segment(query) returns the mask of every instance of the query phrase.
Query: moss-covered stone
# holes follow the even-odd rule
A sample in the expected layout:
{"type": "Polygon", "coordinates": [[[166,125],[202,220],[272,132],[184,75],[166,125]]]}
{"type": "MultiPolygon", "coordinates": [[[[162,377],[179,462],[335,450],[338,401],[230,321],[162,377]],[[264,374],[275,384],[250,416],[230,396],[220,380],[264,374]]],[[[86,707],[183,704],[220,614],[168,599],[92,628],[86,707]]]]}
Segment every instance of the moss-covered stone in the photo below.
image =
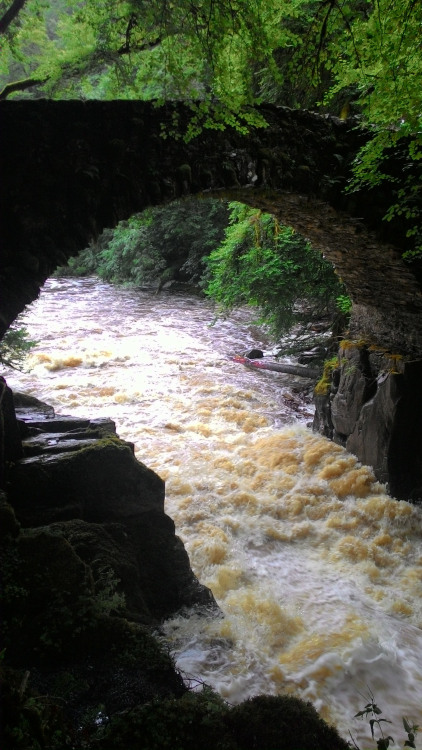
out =
{"type": "Polygon", "coordinates": [[[160,750],[167,747],[185,750],[251,750],[348,750],[349,746],[339,735],[337,731],[322,720],[312,705],[290,696],[259,696],[246,701],[238,706],[232,708],[208,688],[199,693],[187,693],[182,698],[162,701],[140,706],[116,719],[99,743],[100,750],[115,750],[120,747],[129,750],[160,750]]]}
{"type": "Polygon", "coordinates": [[[338,357],[336,356],[325,362],[323,369],[323,373],[320,379],[317,383],[314,390],[315,395],[320,396],[324,396],[328,394],[331,388],[332,376],[334,370],[338,369],[340,365],[338,357]]]}
{"type": "Polygon", "coordinates": [[[227,717],[229,726],[236,743],[237,750],[283,750],[348,750],[349,746],[339,735],[337,731],[323,720],[311,704],[290,696],[258,696],[248,700],[231,710],[227,717]]]}

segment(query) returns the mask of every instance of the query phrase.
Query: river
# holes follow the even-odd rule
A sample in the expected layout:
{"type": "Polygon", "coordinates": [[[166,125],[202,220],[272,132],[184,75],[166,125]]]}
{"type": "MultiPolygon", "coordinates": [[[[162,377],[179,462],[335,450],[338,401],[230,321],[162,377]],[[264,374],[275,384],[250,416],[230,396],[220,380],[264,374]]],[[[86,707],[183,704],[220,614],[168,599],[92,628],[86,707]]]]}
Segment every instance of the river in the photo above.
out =
{"type": "Polygon", "coordinates": [[[422,509],[391,499],[369,470],[351,455],[305,427],[312,418],[312,406],[301,401],[290,387],[300,381],[278,373],[250,371],[230,359],[255,345],[269,351],[270,344],[245,310],[214,324],[213,305],[194,296],[117,288],[95,279],[49,279],[40,296],[19,319],[38,343],[29,358],[30,372],[5,372],[10,387],[25,391],[53,405],[58,413],[114,419],[120,436],[135,443],[137,457],[166,480],[166,511],[174,520],[198,578],[212,590],[225,616],[221,618],[177,617],[165,623],[163,631],[184,673],[211,685],[232,704],[258,693],[292,693],[311,701],[326,719],[336,724],[347,739],[349,728],[361,748],[373,746],[367,724],[352,717],[365,705],[370,688],[385,716],[394,722],[387,731],[397,740],[405,739],[401,716],[422,724],[422,509]]]}

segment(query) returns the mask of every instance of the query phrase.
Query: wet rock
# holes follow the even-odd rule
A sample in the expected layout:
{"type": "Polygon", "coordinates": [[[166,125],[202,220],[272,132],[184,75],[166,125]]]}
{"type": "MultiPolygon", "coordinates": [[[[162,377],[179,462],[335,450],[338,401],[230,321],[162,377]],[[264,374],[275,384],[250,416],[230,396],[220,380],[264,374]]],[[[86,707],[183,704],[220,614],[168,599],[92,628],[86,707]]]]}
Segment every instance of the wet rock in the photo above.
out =
{"type": "Polygon", "coordinates": [[[339,352],[342,363],[339,382],[337,386],[337,392],[334,396],[331,403],[331,418],[335,432],[342,436],[349,436],[353,431],[362,407],[374,392],[374,379],[368,370],[365,350],[354,348],[339,352]]]}
{"type": "Polygon", "coordinates": [[[220,614],[211,591],[199,583],[192,570],[183,542],[176,536],[174,523],[164,512],[164,483],[159,476],[135,459],[133,446],[117,438],[112,420],[82,420],[57,416],[45,405],[23,400],[21,405],[24,458],[17,457],[7,470],[7,494],[0,494],[0,534],[2,542],[2,624],[7,665],[0,675],[3,704],[7,709],[7,720],[2,727],[5,748],[18,725],[26,748],[32,746],[32,740],[39,732],[44,746],[56,731],[68,737],[83,730],[87,748],[99,725],[92,719],[86,725],[86,714],[98,718],[101,705],[111,714],[157,698],[181,696],[187,690],[169,655],[152,633],[162,620],[188,608],[220,614]],[[28,718],[28,705],[34,706],[33,723],[28,718]],[[39,695],[48,696],[48,704],[37,699],[39,695]],[[68,432],[62,432],[65,425],[73,428],[68,432]]]}
{"type": "Polygon", "coordinates": [[[422,480],[422,392],[420,386],[422,378],[422,360],[406,361],[402,357],[383,351],[370,351],[364,344],[339,350],[339,367],[332,372],[331,386],[325,395],[315,395],[315,408],[314,429],[344,446],[363,463],[371,466],[378,480],[387,484],[392,495],[400,499],[410,500],[419,497],[422,480]]]}
{"type": "Polygon", "coordinates": [[[15,409],[20,411],[18,412],[23,420],[26,413],[29,419],[53,419],[55,415],[55,412],[53,407],[28,394],[20,392],[14,391],[13,394],[15,409]]]}
{"type": "Polygon", "coordinates": [[[198,582],[190,567],[189,559],[182,543],[175,533],[174,523],[164,512],[164,483],[160,477],[135,458],[133,445],[117,438],[113,420],[105,419],[86,420],[52,414],[51,408],[36,399],[19,394],[17,411],[24,417],[24,424],[29,433],[23,440],[24,458],[17,460],[8,470],[8,502],[4,511],[9,519],[8,527],[13,534],[20,528],[42,528],[63,537],[85,564],[89,566],[94,580],[98,580],[98,570],[107,570],[120,581],[120,590],[127,600],[127,612],[137,619],[149,622],[171,614],[180,609],[197,605],[217,608],[209,590],[198,582]],[[71,431],[62,432],[64,425],[70,425],[71,431]]]}
{"type": "Polygon", "coordinates": [[[6,479],[6,471],[8,464],[20,458],[23,454],[21,439],[16,416],[12,391],[7,385],[6,380],[0,376],[0,487],[4,487],[6,479]]]}
{"type": "Polygon", "coordinates": [[[245,353],[244,356],[249,359],[259,359],[264,357],[264,352],[259,349],[255,348],[245,353]]]}
{"type": "Polygon", "coordinates": [[[83,439],[80,434],[73,438],[67,433],[40,433],[36,435],[26,438],[23,442],[23,448],[25,457],[30,457],[42,454],[62,453],[65,452],[79,450],[90,446],[94,446],[100,436],[98,436],[88,439],[83,439]]]}
{"type": "Polygon", "coordinates": [[[90,569],[96,590],[100,592],[114,581],[117,593],[125,598],[120,612],[130,619],[149,624],[169,616],[182,608],[198,605],[217,609],[214,599],[208,589],[200,584],[191,570],[188,556],[181,541],[176,535],[173,520],[163,513],[149,512],[130,524],[114,523],[101,524],[75,520],[52,524],[48,527],[52,533],[63,536],[78,556],[90,569]]]}
{"type": "Polygon", "coordinates": [[[302,352],[297,358],[298,364],[307,364],[313,362],[319,362],[323,360],[327,353],[326,347],[317,346],[305,352],[302,352]]]}
{"type": "Polygon", "coordinates": [[[19,521],[24,527],[44,525],[56,521],[77,518],[91,522],[108,522],[123,519],[129,520],[148,510],[155,509],[164,511],[164,483],[158,475],[135,459],[131,446],[116,438],[105,438],[97,441],[88,441],[88,446],[68,452],[46,453],[22,459],[11,468],[8,477],[8,495],[19,521]]]}
{"type": "Polygon", "coordinates": [[[422,448],[420,438],[422,431],[422,394],[420,386],[422,379],[422,361],[404,363],[400,365],[401,372],[393,372],[385,370],[380,372],[377,379],[377,389],[372,399],[363,405],[354,429],[346,443],[346,448],[357,455],[361,461],[374,467],[375,474],[380,481],[388,483],[391,494],[401,499],[412,500],[418,496],[417,488],[422,487],[422,448]]]}

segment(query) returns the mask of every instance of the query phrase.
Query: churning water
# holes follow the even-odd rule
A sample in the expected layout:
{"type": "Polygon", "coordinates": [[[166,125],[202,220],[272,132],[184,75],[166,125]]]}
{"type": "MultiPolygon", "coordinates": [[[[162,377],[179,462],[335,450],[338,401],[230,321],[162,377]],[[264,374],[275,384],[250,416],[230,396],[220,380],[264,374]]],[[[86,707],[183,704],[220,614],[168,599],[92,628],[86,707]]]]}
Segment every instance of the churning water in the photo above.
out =
{"type": "Polygon", "coordinates": [[[29,360],[33,369],[27,374],[6,372],[10,387],[30,393],[53,405],[59,413],[115,419],[119,436],[135,442],[137,457],[166,480],[166,508],[184,542],[197,577],[212,590],[224,614],[222,618],[177,617],[165,623],[164,632],[182,670],[211,684],[232,704],[259,693],[292,693],[311,700],[325,718],[336,724],[345,738],[350,729],[361,747],[373,747],[366,724],[352,717],[367,702],[368,685],[392,725],[387,730],[396,740],[403,739],[402,715],[422,725],[422,509],[391,499],[369,470],[344,450],[305,428],[311,412],[289,389],[293,378],[276,373],[248,371],[229,358],[253,346],[269,347],[245,312],[213,326],[213,306],[193,296],[151,293],[114,287],[94,279],[56,279],[48,281],[38,301],[29,308],[21,320],[38,343],[29,360]]]}

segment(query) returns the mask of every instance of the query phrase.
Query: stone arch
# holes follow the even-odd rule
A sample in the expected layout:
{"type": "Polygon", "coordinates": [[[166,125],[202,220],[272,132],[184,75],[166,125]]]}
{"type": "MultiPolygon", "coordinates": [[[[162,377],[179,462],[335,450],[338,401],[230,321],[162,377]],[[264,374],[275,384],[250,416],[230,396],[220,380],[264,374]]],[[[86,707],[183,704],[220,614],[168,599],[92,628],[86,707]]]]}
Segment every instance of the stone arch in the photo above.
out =
{"type": "Polygon", "coordinates": [[[354,302],[354,330],[395,351],[418,354],[422,349],[422,295],[420,282],[399,253],[405,234],[403,226],[387,227],[381,222],[390,198],[383,189],[347,198],[343,190],[350,176],[350,166],[366,136],[354,123],[285,108],[263,107],[268,126],[245,135],[232,130],[206,130],[188,143],[169,134],[176,119],[179,133],[185,130],[190,111],[181,105],[170,104],[158,109],[151,103],[127,101],[96,102],[36,100],[0,102],[1,127],[1,271],[0,336],[26,304],[36,298],[40,287],[53,270],[87,245],[104,227],[109,227],[143,208],[193,194],[220,195],[266,209],[311,240],[335,265],[354,302]]]}
{"type": "MultiPolygon", "coordinates": [[[[42,285],[55,268],[87,246],[98,233],[148,206],[195,194],[235,199],[270,212],[305,236],[334,263],[353,300],[350,338],[363,338],[381,353],[370,354],[370,373],[365,351],[340,352],[337,381],[318,404],[317,428],[355,453],[362,462],[371,465],[380,481],[389,482],[392,493],[399,497],[422,497],[422,399],[419,385],[422,373],[422,305],[421,276],[416,266],[406,265],[401,258],[406,236],[405,223],[387,224],[381,220],[392,199],[387,186],[348,197],[344,190],[355,155],[367,136],[352,122],[284,108],[264,107],[268,128],[251,130],[247,135],[228,129],[224,131],[204,130],[189,143],[170,134],[176,120],[178,132],[185,132],[190,110],[173,103],[159,109],[150,103],[128,101],[94,102],[37,100],[0,102],[2,130],[0,143],[1,175],[0,337],[24,306],[36,298],[42,285]],[[390,363],[402,355],[407,355],[396,368],[390,363]],[[366,387],[368,380],[378,385],[374,392],[366,387]]],[[[401,171],[400,158],[389,165],[394,175],[401,171]]]]}

